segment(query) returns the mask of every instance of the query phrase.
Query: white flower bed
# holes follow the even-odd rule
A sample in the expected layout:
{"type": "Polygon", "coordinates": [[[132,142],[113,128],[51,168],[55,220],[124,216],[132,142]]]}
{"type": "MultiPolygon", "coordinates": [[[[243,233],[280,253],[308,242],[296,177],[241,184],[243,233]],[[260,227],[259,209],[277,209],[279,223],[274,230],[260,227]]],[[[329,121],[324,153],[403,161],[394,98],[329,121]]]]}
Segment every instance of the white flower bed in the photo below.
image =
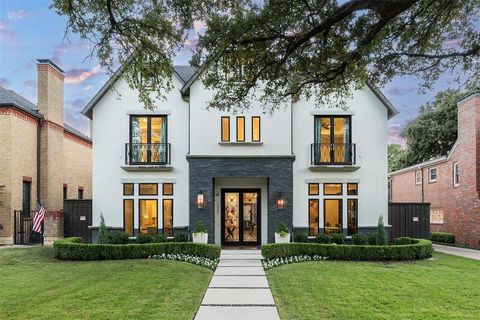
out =
{"type": "Polygon", "coordinates": [[[323,261],[327,259],[327,257],[324,257],[316,255],[312,256],[304,255],[299,255],[297,256],[292,256],[284,258],[277,258],[269,260],[267,259],[262,260],[262,265],[265,271],[272,268],[281,265],[299,262],[312,261],[323,261]]]}
{"type": "Polygon", "coordinates": [[[208,258],[189,255],[181,254],[164,254],[160,255],[155,255],[148,257],[151,259],[165,259],[179,261],[183,261],[202,266],[208,268],[212,270],[215,270],[218,264],[219,260],[220,259],[208,259],[208,258]]]}

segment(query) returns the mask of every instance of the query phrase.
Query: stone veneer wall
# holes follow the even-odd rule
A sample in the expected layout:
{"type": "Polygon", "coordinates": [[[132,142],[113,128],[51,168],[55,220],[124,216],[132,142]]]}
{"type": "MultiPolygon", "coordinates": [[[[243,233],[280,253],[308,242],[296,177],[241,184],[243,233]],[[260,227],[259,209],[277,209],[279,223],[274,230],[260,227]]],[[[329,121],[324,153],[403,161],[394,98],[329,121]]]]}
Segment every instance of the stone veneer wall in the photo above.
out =
{"type": "Polygon", "coordinates": [[[293,197],[293,156],[271,157],[235,158],[227,157],[198,157],[188,156],[190,181],[189,188],[190,210],[190,217],[189,221],[190,231],[194,229],[197,221],[202,219],[207,229],[209,236],[208,243],[214,243],[214,178],[226,177],[231,178],[268,178],[268,227],[267,225],[268,242],[274,242],[274,233],[279,224],[283,220],[292,231],[293,213],[292,199],[293,197]],[[275,202],[276,198],[277,192],[282,192],[286,201],[284,209],[277,209],[275,202]],[[205,204],[204,208],[200,209],[195,205],[197,195],[200,190],[204,193],[205,204]]]}

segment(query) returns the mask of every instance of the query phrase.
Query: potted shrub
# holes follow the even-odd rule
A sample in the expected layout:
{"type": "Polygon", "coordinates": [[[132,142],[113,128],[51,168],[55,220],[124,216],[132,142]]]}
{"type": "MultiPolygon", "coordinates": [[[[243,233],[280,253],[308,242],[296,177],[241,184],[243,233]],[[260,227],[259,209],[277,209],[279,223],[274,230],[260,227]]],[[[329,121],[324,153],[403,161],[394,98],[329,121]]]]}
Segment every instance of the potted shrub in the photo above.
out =
{"type": "Polygon", "coordinates": [[[290,241],[290,234],[286,225],[283,221],[281,221],[279,226],[275,233],[275,243],[289,243],[290,241]]]}
{"type": "Polygon", "coordinates": [[[207,230],[202,220],[198,220],[196,224],[195,230],[192,234],[193,242],[198,243],[208,243],[208,235],[207,230]]]}

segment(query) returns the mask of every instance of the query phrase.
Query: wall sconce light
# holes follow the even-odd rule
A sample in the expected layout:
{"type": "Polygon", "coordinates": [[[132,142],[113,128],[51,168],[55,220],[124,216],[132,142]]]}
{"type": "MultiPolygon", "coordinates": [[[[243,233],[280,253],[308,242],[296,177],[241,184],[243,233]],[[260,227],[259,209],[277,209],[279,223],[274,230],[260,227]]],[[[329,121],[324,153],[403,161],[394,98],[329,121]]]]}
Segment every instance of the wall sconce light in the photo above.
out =
{"type": "Polygon", "coordinates": [[[276,202],[277,209],[284,209],[285,202],[285,198],[282,192],[281,191],[277,193],[276,202]]]}
{"type": "Polygon", "coordinates": [[[197,193],[197,197],[196,202],[197,208],[201,209],[203,208],[205,203],[204,200],[204,196],[203,191],[200,190],[198,194],[197,193]]]}

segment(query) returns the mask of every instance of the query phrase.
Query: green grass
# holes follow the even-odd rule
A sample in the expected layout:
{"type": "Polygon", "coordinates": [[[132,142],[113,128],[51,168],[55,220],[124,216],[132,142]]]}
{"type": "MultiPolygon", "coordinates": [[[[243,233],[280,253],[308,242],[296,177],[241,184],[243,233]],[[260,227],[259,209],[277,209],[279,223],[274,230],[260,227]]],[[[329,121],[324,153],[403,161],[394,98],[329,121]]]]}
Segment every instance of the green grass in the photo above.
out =
{"type": "Polygon", "coordinates": [[[282,319],[479,319],[480,311],[480,261],[473,260],[434,252],[433,258],[423,261],[400,263],[346,262],[339,261],[309,262],[286,265],[268,270],[267,275],[276,304],[282,319]]]}
{"type": "Polygon", "coordinates": [[[0,319],[192,319],[199,306],[213,272],[205,268],[183,262],[159,260],[133,260],[111,261],[75,262],[56,261],[52,247],[39,248],[0,249],[0,319]]]}

